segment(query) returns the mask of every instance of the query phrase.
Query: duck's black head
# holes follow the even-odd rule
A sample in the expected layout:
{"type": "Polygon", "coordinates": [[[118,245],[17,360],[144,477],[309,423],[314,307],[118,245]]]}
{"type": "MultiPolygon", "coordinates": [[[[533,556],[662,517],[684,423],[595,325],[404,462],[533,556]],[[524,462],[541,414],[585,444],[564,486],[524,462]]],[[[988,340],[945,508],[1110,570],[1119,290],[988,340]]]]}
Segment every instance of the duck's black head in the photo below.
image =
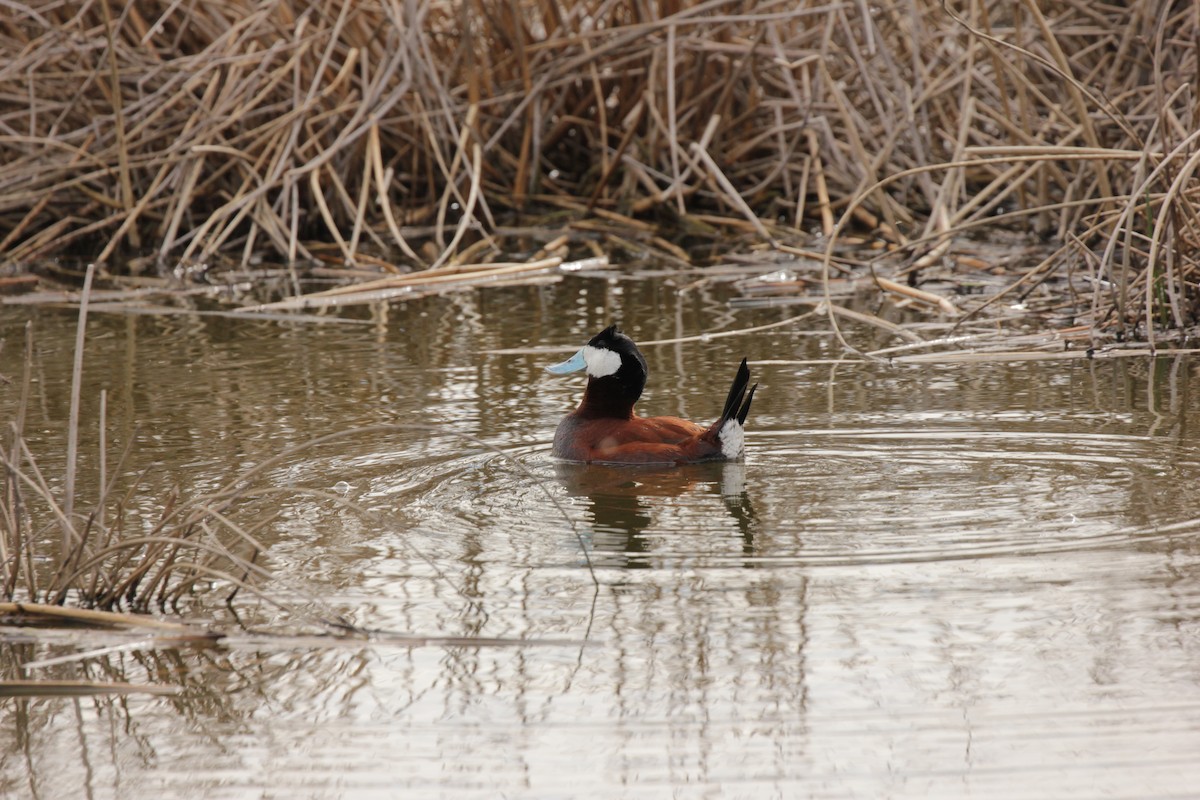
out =
{"type": "Polygon", "coordinates": [[[617,325],[612,325],[593,337],[585,347],[585,359],[588,363],[588,376],[594,380],[600,380],[610,377],[614,379],[631,404],[639,399],[644,389],[648,375],[647,364],[644,357],[632,339],[619,331],[617,325]],[[613,353],[619,358],[619,362],[613,359],[613,353]],[[597,365],[593,371],[592,361],[597,365]]]}
{"type": "Polygon", "coordinates": [[[632,339],[619,331],[615,324],[593,336],[570,360],[546,369],[556,374],[564,374],[585,369],[589,377],[588,385],[579,412],[597,416],[614,416],[624,418],[631,416],[633,404],[639,399],[644,389],[648,374],[646,361],[632,339]]]}

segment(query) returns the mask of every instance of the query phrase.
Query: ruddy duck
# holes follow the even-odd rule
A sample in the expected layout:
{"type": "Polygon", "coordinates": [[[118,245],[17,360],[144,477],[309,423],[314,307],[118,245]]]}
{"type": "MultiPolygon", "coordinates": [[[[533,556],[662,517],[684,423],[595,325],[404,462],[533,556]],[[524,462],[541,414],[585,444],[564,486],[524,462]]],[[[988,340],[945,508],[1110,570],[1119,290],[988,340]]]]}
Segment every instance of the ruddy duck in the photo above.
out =
{"type": "Polygon", "coordinates": [[[744,425],[757,384],[749,387],[750,373],[745,358],[740,364],[720,417],[708,427],[669,415],[645,418],[635,415],[633,407],[644,389],[648,373],[646,361],[634,342],[613,325],[595,336],[569,360],[545,369],[558,376],[586,369],[589,379],[579,407],[563,419],[556,431],[552,452],[557,457],[574,461],[640,464],[686,463],[739,459],[744,453],[744,425]]]}

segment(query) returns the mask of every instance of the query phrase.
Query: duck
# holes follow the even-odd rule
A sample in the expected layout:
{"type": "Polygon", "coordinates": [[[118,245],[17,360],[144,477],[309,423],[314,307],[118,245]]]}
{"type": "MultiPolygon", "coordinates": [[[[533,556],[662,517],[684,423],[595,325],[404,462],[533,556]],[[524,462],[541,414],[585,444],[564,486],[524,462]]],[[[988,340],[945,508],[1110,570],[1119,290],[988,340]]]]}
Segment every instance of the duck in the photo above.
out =
{"type": "Polygon", "coordinates": [[[634,412],[634,405],[643,393],[648,377],[646,360],[632,339],[620,331],[617,325],[612,325],[593,337],[568,360],[544,368],[554,375],[565,375],[585,370],[588,379],[580,405],[562,420],[556,429],[552,449],[553,456],[566,461],[623,464],[685,464],[710,461],[729,461],[741,459],[744,454],[744,426],[757,385],[750,386],[750,372],[745,357],[741,362],[719,418],[707,426],[672,416],[640,417],[634,412]]]}

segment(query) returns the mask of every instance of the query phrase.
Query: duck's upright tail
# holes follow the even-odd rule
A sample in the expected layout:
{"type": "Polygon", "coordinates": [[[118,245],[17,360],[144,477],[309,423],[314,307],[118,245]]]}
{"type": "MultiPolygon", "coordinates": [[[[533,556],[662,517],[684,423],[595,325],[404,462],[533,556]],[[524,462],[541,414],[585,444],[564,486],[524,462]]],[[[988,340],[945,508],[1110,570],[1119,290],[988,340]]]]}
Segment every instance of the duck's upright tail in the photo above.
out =
{"type": "Polygon", "coordinates": [[[750,386],[750,372],[745,358],[743,358],[729,393],[721,416],[709,430],[709,434],[714,435],[724,457],[728,459],[736,459],[744,453],[744,424],[747,418],[757,384],[750,386]]]}

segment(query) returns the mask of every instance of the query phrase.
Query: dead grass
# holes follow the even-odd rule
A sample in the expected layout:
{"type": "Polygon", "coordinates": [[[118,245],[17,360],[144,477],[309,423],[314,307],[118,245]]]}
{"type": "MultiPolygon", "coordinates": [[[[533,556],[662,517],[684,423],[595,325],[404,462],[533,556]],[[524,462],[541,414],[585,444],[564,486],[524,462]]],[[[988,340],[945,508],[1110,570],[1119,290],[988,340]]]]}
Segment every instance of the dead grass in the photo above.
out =
{"type": "Polygon", "coordinates": [[[26,366],[16,418],[6,427],[0,453],[0,600],[23,605],[0,610],[4,615],[46,616],[46,607],[73,606],[97,610],[81,614],[74,611],[76,622],[93,625],[111,610],[136,611],[171,608],[203,586],[223,585],[229,598],[244,588],[254,594],[268,572],[256,562],[262,549],[253,535],[269,518],[245,528],[233,520],[231,510],[252,493],[236,484],[197,500],[181,500],[177,493],[162,498],[158,519],[148,519],[133,509],[139,481],[122,479],[125,453],[114,464],[108,464],[104,393],[100,400],[97,496],[84,499],[76,494],[77,444],[80,425],[78,399],[87,308],[85,300],[80,316],[64,477],[45,475],[23,434],[30,387],[32,355],[32,330],[27,325],[26,366]]]}
{"type": "MultiPolygon", "coordinates": [[[[89,627],[117,625],[156,628],[170,642],[185,638],[208,641],[209,634],[174,623],[129,616],[127,612],[178,611],[197,597],[219,595],[229,605],[239,593],[270,609],[272,619],[325,634],[365,635],[397,642],[451,641],[446,637],[415,637],[354,626],[301,586],[284,590],[272,582],[257,535],[282,513],[280,501],[303,496],[339,507],[386,527],[394,522],[331,491],[262,485],[265,474],[305,452],[350,437],[376,437],[427,430],[423,424],[399,423],[359,426],[318,436],[282,450],[248,468],[239,470],[213,491],[189,496],[177,489],[149,496],[142,484],[145,474],[131,475],[128,463],[133,436],[118,458],[110,464],[106,391],[100,391],[98,420],[83,420],[80,409],[87,327],[95,265],[88,266],[79,307],[62,475],[46,473],[24,435],[31,400],[34,357],[32,323],[26,323],[24,373],[16,380],[2,376],[16,392],[15,413],[0,434],[0,620],[18,618],[43,624],[68,622],[89,627]],[[81,428],[95,424],[99,440],[85,455],[95,496],[83,497],[77,486],[81,428]]],[[[588,572],[597,589],[599,585],[579,529],[556,497],[518,458],[467,433],[457,433],[463,440],[502,457],[542,490],[579,541],[588,572]]],[[[414,548],[411,554],[465,601],[468,593],[436,563],[414,548]]]]}
{"type": "MultiPolygon", "coordinates": [[[[0,231],[0,257],[12,263],[79,251],[101,262],[148,253],[159,271],[186,270],[225,258],[242,267],[261,256],[403,272],[499,259],[525,242],[506,225],[557,208],[572,222],[589,217],[640,237],[640,244],[680,259],[689,255],[671,242],[749,237],[768,246],[833,247],[851,227],[878,236],[891,252],[874,263],[877,274],[913,286],[954,261],[974,232],[1004,225],[1046,236],[1056,248],[1040,263],[988,265],[1008,272],[1008,299],[1056,276],[1087,275],[1090,289],[1073,300],[1081,323],[1147,337],[1200,323],[1197,213],[1200,113],[1195,94],[1200,9],[1184,0],[1097,4],[1080,0],[852,2],[548,2],[222,2],[9,4],[0,26],[0,231]]],[[[569,244],[611,249],[622,234],[568,223],[569,244]]]]}

